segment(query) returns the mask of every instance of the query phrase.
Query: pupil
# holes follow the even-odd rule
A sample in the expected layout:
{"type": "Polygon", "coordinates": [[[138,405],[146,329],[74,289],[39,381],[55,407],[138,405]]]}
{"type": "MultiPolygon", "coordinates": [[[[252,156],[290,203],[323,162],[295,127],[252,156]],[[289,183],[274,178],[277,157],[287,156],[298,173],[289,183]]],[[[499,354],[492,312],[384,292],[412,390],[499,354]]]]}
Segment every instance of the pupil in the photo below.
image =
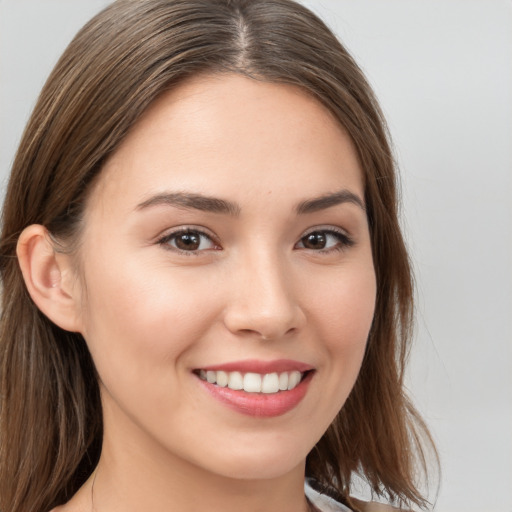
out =
{"type": "Polygon", "coordinates": [[[188,250],[194,250],[198,248],[200,244],[200,237],[196,234],[190,233],[186,233],[177,237],[176,241],[176,245],[179,249],[188,250]]]}
{"type": "Polygon", "coordinates": [[[305,247],[312,249],[320,249],[325,247],[326,243],[326,238],[325,234],[321,233],[311,233],[305,237],[304,243],[305,247]]]}

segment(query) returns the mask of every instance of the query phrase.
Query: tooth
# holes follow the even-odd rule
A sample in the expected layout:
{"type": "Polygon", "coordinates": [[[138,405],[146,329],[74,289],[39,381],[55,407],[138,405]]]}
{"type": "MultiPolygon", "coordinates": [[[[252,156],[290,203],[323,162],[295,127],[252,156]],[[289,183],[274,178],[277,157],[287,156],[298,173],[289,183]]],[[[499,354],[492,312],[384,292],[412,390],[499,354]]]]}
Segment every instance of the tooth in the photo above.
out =
{"type": "Polygon", "coordinates": [[[235,390],[239,390],[243,389],[243,378],[241,373],[239,372],[230,372],[229,374],[228,387],[231,389],[235,390]]]}
{"type": "Polygon", "coordinates": [[[201,369],[199,372],[199,376],[202,380],[206,380],[206,371],[201,369]]]}
{"type": "Polygon", "coordinates": [[[244,391],[249,392],[261,392],[261,388],[262,382],[261,375],[254,373],[246,373],[243,380],[243,387],[244,391]]]}
{"type": "Polygon", "coordinates": [[[294,389],[299,383],[301,379],[301,373],[298,371],[294,371],[290,373],[288,383],[288,390],[294,389]]]}
{"type": "Polygon", "coordinates": [[[215,371],[207,371],[206,374],[206,380],[210,383],[214,383],[216,382],[216,378],[217,376],[215,371]]]}
{"type": "Polygon", "coordinates": [[[287,390],[288,388],[288,373],[284,372],[279,375],[279,390],[287,390]]]}
{"type": "Polygon", "coordinates": [[[262,380],[261,392],[266,393],[277,393],[279,390],[279,377],[277,373],[265,374],[262,380]]]}
{"type": "Polygon", "coordinates": [[[227,373],[223,371],[218,371],[216,381],[218,386],[222,387],[226,387],[228,384],[229,378],[227,373]]]}

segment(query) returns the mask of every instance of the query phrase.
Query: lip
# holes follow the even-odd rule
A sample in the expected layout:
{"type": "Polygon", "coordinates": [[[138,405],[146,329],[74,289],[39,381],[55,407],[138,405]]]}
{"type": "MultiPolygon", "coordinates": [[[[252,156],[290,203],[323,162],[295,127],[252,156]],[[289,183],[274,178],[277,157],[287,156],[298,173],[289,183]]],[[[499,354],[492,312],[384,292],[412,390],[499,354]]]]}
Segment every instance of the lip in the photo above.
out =
{"type": "Polygon", "coordinates": [[[197,376],[197,381],[210,396],[238,413],[258,418],[270,418],[283,415],[298,406],[306,394],[310,383],[315,373],[311,365],[291,360],[277,360],[268,362],[253,360],[236,362],[201,368],[206,371],[239,371],[243,373],[252,372],[261,374],[278,372],[294,371],[307,372],[300,382],[294,389],[275,393],[249,393],[242,390],[235,390],[225,387],[221,387],[203,380],[197,376]]]}
{"type": "Polygon", "coordinates": [[[249,373],[249,372],[262,374],[287,372],[296,371],[303,373],[315,369],[310,365],[302,362],[286,359],[280,359],[278,360],[269,361],[255,360],[245,360],[226,363],[198,368],[207,371],[222,371],[229,372],[238,371],[242,373],[249,373]]]}

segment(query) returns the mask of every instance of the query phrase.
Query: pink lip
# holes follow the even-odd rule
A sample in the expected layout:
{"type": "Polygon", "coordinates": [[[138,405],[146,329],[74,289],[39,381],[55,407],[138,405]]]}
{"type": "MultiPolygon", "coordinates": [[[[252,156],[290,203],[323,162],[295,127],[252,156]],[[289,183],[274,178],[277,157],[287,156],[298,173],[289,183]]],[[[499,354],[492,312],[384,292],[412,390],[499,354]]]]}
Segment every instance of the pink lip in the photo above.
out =
{"type": "MultiPolygon", "coordinates": [[[[249,393],[242,390],[235,390],[225,387],[221,387],[198,378],[200,385],[214,398],[238,413],[259,418],[269,418],[283,415],[293,409],[303,400],[315,372],[311,371],[303,377],[302,381],[292,390],[268,394],[264,393],[249,393]]],[[[264,363],[253,364],[256,361],[245,361],[246,365],[236,364],[233,370],[225,370],[231,368],[231,364],[217,367],[210,367],[206,369],[217,371],[241,371],[241,373],[252,371],[256,373],[267,373],[298,370],[299,371],[308,371],[312,367],[291,361],[287,361],[283,367],[283,361],[275,361],[274,364],[264,363]],[[298,368],[307,368],[302,370],[298,368]]]]}
{"type": "Polygon", "coordinates": [[[244,360],[199,368],[206,371],[210,370],[215,371],[222,371],[229,372],[238,371],[241,373],[247,373],[249,372],[262,374],[271,373],[276,373],[296,371],[303,373],[313,369],[311,365],[293,360],[283,359],[278,360],[269,361],[255,360],[244,360]]]}

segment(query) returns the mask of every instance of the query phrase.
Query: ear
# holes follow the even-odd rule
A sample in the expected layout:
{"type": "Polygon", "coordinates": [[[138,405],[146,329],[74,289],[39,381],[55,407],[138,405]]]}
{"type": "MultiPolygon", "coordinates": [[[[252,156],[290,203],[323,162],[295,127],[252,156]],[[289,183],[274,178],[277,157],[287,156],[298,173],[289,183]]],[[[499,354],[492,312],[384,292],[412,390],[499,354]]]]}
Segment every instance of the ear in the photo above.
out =
{"type": "Polygon", "coordinates": [[[24,229],[18,240],[17,249],[17,255],[25,283],[32,299],[40,310],[44,314],[53,322],[64,330],[75,332],[81,332],[81,295],[79,283],[70,256],[56,251],[46,228],[41,225],[31,225],[24,229]]]}

